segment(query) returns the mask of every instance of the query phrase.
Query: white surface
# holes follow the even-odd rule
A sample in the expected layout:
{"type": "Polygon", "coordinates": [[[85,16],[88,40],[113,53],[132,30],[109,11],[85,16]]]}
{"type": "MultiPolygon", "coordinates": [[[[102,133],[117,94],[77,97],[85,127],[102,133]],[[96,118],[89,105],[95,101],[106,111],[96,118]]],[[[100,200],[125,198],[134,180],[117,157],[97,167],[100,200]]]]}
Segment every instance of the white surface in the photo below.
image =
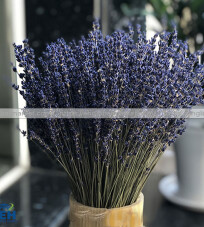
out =
{"type": "Polygon", "coordinates": [[[198,201],[188,199],[180,196],[179,191],[178,181],[176,175],[173,174],[165,177],[160,181],[159,185],[159,189],[162,195],[168,200],[176,204],[184,207],[194,211],[204,212],[204,203],[202,200],[198,200],[198,201]]]}
{"type": "Polygon", "coordinates": [[[175,173],[176,172],[175,155],[174,151],[173,151],[172,147],[169,147],[164,153],[160,160],[158,162],[153,171],[156,172],[163,174],[161,175],[166,175],[175,173]]]}
{"type": "Polygon", "coordinates": [[[26,168],[22,168],[22,167],[17,166],[15,167],[9,171],[0,178],[0,194],[2,193],[13,184],[23,176],[27,171],[27,169],[26,168]]]}
{"type": "Polygon", "coordinates": [[[155,33],[163,31],[162,30],[162,26],[161,24],[154,15],[154,10],[150,4],[146,4],[145,9],[148,13],[146,17],[146,35],[147,39],[148,39],[152,38],[155,34],[155,33]]]}
{"type": "Polygon", "coordinates": [[[192,127],[188,127],[183,135],[176,140],[175,147],[176,160],[177,164],[176,166],[177,168],[177,174],[179,181],[179,192],[182,197],[187,198],[191,200],[198,201],[202,202],[204,205],[204,174],[203,176],[204,170],[204,130],[201,128],[192,127]]]}
{"type": "MultiPolygon", "coordinates": [[[[25,21],[25,4],[24,0],[11,0],[10,7],[11,7],[12,15],[12,25],[13,41],[17,44],[21,44],[24,39],[26,38],[25,21]]],[[[19,164],[20,165],[28,168],[30,165],[30,157],[29,153],[28,142],[26,138],[20,132],[19,140],[20,138],[20,145],[19,164]]],[[[24,119],[19,119],[19,128],[22,130],[27,130],[27,121],[24,119]]],[[[18,96],[18,107],[23,109],[26,104],[24,99],[23,98],[19,93],[18,96]]],[[[18,77],[17,82],[20,86],[21,85],[20,80],[18,77]]],[[[19,66],[18,69],[19,73],[20,71],[19,66]]]]}
{"type": "MultiPolygon", "coordinates": [[[[18,44],[22,42],[25,38],[26,33],[25,30],[25,4],[24,0],[4,0],[5,4],[5,10],[7,18],[6,19],[7,23],[6,25],[11,29],[7,29],[10,31],[8,31],[12,41],[10,44],[11,49],[10,50],[11,53],[15,52],[14,51],[12,46],[12,42],[16,42],[18,44]]],[[[1,177],[0,178],[0,194],[4,191],[19,179],[27,172],[29,167],[30,167],[30,158],[27,138],[23,137],[21,133],[19,133],[17,140],[20,140],[20,148],[16,147],[16,152],[20,151],[19,152],[19,154],[16,154],[18,158],[17,166],[12,169],[5,174],[1,177]]],[[[19,128],[24,129],[22,130],[27,130],[27,121],[23,119],[19,119],[19,128]]],[[[21,108],[25,106],[25,101],[23,100],[21,96],[16,93],[15,96],[18,95],[18,107],[21,108]]],[[[14,96],[14,101],[16,100],[14,96]]],[[[13,55],[10,57],[13,59],[12,57],[13,55]]],[[[15,142],[14,145],[15,147],[15,142]]]]}

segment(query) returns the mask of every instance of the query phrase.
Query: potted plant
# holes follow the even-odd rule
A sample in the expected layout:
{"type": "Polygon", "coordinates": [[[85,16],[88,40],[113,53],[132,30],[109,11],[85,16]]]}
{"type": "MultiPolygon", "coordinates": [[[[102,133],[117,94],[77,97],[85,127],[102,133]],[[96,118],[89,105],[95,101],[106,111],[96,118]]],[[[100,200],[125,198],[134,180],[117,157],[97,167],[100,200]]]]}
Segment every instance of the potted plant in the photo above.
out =
{"type": "MultiPolygon", "coordinates": [[[[197,56],[201,53],[187,54],[188,45],[178,40],[176,30],[171,33],[165,32],[155,35],[149,42],[137,26],[137,43],[133,41],[133,29],[130,25],[129,32],[117,31],[109,36],[103,37],[98,23],[96,20],[87,38],[83,38],[77,43],[73,41],[68,46],[62,38],[55,43],[50,43],[37,64],[33,49],[28,45],[28,40],[24,40],[24,46],[14,44],[16,59],[25,72],[18,74],[22,82],[21,87],[14,84],[13,87],[20,92],[27,104],[25,108],[41,108],[45,109],[62,108],[99,108],[103,110],[113,108],[117,110],[133,108],[187,108],[191,105],[203,103],[203,90],[202,86],[203,66],[198,64],[197,56]],[[158,44],[159,50],[155,50],[158,36],[160,40],[158,44]]],[[[72,118],[62,119],[58,118],[30,119],[30,130],[23,132],[28,138],[41,146],[43,150],[49,154],[63,166],[67,174],[72,191],[70,199],[70,227],[91,226],[143,226],[142,214],[143,210],[143,196],[141,192],[151,172],[168,145],[174,142],[179,134],[183,134],[185,119],[151,118],[99,118],[95,116],[91,118],[72,118]]],[[[13,71],[17,71],[16,66],[13,71]]]]}

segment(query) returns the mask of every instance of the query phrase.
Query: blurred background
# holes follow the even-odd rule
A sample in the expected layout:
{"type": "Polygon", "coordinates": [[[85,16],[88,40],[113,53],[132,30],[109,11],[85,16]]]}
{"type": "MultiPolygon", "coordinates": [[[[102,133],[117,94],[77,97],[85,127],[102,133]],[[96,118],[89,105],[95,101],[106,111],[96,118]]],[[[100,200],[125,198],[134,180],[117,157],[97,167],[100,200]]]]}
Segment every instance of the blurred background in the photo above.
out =
{"type": "MultiPolygon", "coordinates": [[[[204,26],[204,0],[198,0],[82,0],[0,0],[0,108],[14,108],[23,107],[25,103],[11,88],[12,83],[16,83],[16,76],[11,70],[11,62],[15,62],[14,57],[12,43],[15,42],[19,44],[24,38],[28,38],[30,44],[34,49],[37,57],[45,50],[46,44],[62,37],[68,42],[74,39],[79,40],[82,35],[86,35],[92,27],[93,18],[100,18],[103,34],[109,34],[116,29],[126,29],[130,20],[134,26],[138,23],[147,31],[148,39],[156,32],[167,30],[171,31],[176,24],[179,38],[188,41],[191,53],[203,46],[204,26]]],[[[23,227],[68,226],[67,216],[69,208],[68,202],[69,192],[69,187],[62,169],[35,145],[26,141],[19,132],[18,128],[24,129],[29,128],[29,121],[14,119],[0,119],[0,203],[14,203],[18,222],[9,225],[23,227]]],[[[166,227],[170,226],[181,227],[204,227],[204,146],[203,142],[204,132],[203,119],[189,121],[187,133],[178,141],[174,147],[169,147],[155,169],[144,189],[145,198],[144,221],[146,227],[166,227]]],[[[7,226],[1,222],[0,226],[7,226]]]]}

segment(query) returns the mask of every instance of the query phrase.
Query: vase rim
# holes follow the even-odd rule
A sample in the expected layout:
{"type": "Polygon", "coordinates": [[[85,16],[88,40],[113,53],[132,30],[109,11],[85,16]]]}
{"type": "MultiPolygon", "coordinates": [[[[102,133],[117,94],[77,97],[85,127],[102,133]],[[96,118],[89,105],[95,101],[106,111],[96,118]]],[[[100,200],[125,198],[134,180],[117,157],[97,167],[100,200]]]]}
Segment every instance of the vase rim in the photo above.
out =
{"type": "Polygon", "coordinates": [[[76,204],[80,205],[80,206],[85,208],[86,207],[90,209],[106,210],[110,210],[119,209],[124,208],[122,209],[133,207],[131,206],[135,206],[135,205],[140,203],[144,201],[144,196],[142,192],[141,192],[136,202],[133,203],[129,205],[121,207],[111,208],[98,208],[84,205],[80,203],[75,200],[72,193],[70,195],[70,199],[76,204]]]}

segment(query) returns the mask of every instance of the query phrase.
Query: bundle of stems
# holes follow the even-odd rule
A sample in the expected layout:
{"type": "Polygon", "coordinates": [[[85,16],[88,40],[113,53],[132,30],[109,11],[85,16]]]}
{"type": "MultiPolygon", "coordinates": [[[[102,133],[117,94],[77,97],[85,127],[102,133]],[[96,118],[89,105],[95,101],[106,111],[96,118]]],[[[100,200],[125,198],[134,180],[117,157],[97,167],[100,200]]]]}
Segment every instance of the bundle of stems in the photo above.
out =
{"type": "MultiPolygon", "coordinates": [[[[112,35],[103,37],[99,24],[96,20],[87,38],[83,37],[78,43],[74,41],[68,44],[62,39],[48,45],[42,57],[36,60],[33,49],[28,45],[28,40],[24,40],[22,45],[14,44],[16,59],[19,65],[23,69],[23,73],[17,73],[17,67],[12,67],[21,79],[21,86],[13,84],[26,101],[26,108],[130,108],[188,108],[197,104],[203,103],[203,78],[204,66],[198,63],[198,57],[202,52],[197,52],[189,55],[187,43],[177,40],[176,30],[170,33],[166,32],[156,35],[148,41],[138,25],[136,30],[138,39],[136,44],[133,39],[134,30],[130,25],[128,33],[121,31],[116,31],[112,35]]],[[[151,118],[123,118],[103,119],[99,118],[79,119],[30,119],[30,130],[22,132],[28,139],[37,143],[48,154],[62,165],[67,174],[69,183],[74,197],[78,202],[88,206],[104,208],[112,208],[130,205],[136,201],[148,178],[167,146],[174,142],[178,136],[182,134],[185,128],[185,119],[151,118]]]]}

